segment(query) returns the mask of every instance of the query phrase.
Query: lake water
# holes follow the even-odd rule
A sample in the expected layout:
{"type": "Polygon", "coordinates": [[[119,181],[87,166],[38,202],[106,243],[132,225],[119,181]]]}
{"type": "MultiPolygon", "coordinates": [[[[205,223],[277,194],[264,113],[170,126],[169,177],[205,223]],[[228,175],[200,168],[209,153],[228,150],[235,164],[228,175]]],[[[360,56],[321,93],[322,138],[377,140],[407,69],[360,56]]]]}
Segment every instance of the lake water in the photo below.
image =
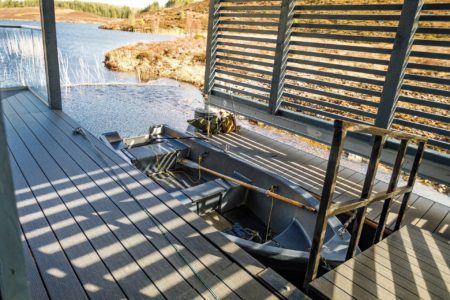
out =
{"type": "MultiPolygon", "coordinates": [[[[140,42],[154,42],[174,39],[174,36],[104,30],[98,29],[98,25],[88,24],[64,23],[57,23],[57,40],[60,59],[60,70],[63,87],[63,110],[90,131],[97,135],[104,132],[116,130],[126,136],[145,133],[150,125],[165,123],[181,130],[185,129],[187,119],[192,118],[194,108],[203,106],[203,99],[201,94],[195,87],[170,80],[159,80],[138,86],[135,74],[122,73],[109,71],[103,64],[104,56],[106,52],[115,48],[140,42]],[[122,83],[118,85],[111,85],[111,83],[122,83]]],[[[5,69],[0,71],[0,78],[3,85],[19,85],[13,71],[19,68],[16,57],[10,55],[7,61],[0,66],[5,69]]],[[[0,39],[8,38],[14,40],[21,51],[29,45],[22,45],[24,37],[17,35],[17,29],[4,30],[0,29],[0,39]]],[[[44,82],[42,66],[42,61],[32,61],[33,66],[26,69],[39,69],[35,73],[25,72],[17,77],[39,77],[44,82]]],[[[39,26],[38,22],[0,20],[0,24],[17,25],[21,24],[39,26]]],[[[31,49],[29,55],[39,56],[38,51],[31,49]]],[[[35,43],[39,47],[40,40],[35,38],[35,43]]],[[[34,85],[39,86],[39,82],[34,85]]]]}

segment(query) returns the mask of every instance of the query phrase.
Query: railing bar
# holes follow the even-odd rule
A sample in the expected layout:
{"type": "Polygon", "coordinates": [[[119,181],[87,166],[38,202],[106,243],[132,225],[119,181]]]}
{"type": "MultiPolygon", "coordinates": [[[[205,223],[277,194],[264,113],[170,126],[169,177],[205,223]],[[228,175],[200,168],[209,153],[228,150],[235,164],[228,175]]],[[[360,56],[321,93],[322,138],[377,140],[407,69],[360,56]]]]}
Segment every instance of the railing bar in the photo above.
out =
{"type": "Polygon", "coordinates": [[[416,39],[413,41],[413,45],[429,46],[446,47],[450,47],[450,41],[438,40],[428,40],[420,39],[416,39]]]}
{"type": "Polygon", "coordinates": [[[245,52],[234,50],[232,50],[220,48],[216,50],[219,52],[225,53],[232,54],[249,57],[256,58],[260,58],[264,59],[271,60],[273,61],[274,57],[269,55],[261,54],[257,53],[245,52]]]}
{"type": "Polygon", "coordinates": [[[420,75],[410,74],[406,74],[404,78],[410,80],[418,81],[423,82],[433,83],[446,85],[450,85],[450,79],[444,78],[433,77],[420,75]]]}
{"type": "Polygon", "coordinates": [[[276,39],[272,39],[256,37],[246,36],[236,36],[223,34],[219,34],[218,37],[219,38],[234,40],[243,40],[259,42],[266,43],[271,43],[275,44],[276,43],[276,39]]]}
{"type": "Polygon", "coordinates": [[[245,21],[227,20],[223,20],[219,22],[221,23],[219,24],[228,25],[232,25],[251,26],[278,26],[278,23],[276,22],[271,22],[253,21],[245,21]]]}
{"type": "Polygon", "coordinates": [[[384,21],[395,21],[399,20],[399,15],[364,15],[360,14],[356,15],[342,14],[304,14],[296,13],[298,14],[294,14],[294,18],[305,19],[314,19],[337,20],[368,20],[379,21],[377,20],[384,21]]]}
{"type": "Polygon", "coordinates": [[[255,45],[244,44],[225,42],[219,41],[218,40],[217,45],[221,45],[225,46],[242,48],[258,50],[269,51],[274,51],[276,50],[272,47],[261,46],[255,45]]]}
{"type": "Polygon", "coordinates": [[[450,54],[442,53],[429,52],[421,51],[412,51],[410,55],[412,57],[429,58],[446,60],[450,60],[450,54]]]}
{"type": "Polygon", "coordinates": [[[316,10],[339,11],[352,11],[371,10],[369,11],[376,10],[382,11],[393,10],[401,10],[403,5],[389,4],[372,4],[364,5],[357,4],[353,5],[297,5],[294,10],[307,10],[312,11],[316,10]]]}
{"type": "Polygon", "coordinates": [[[279,14],[259,13],[219,13],[219,17],[241,18],[256,18],[260,19],[264,18],[273,19],[277,19],[279,18],[279,14]]]}
{"type": "Polygon", "coordinates": [[[421,64],[417,63],[410,63],[412,62],[408,63],[408,69],[415,69],[430,70],[440,72],[446,72],[450,73],[450,67],[443,66],[439,65],[421,64]]]}
{"type": "Polygon", "coordinates": [[[403,90],[407,90],[412,91],[425,93],[435,95],[441,96],[450,97],[450,91],[440,90],[441,89],[428,88],[421,86],[416,86],[407,84],[403,84],[402,87],[403,90]]]}
{"type": "Polygon", "coordinates": [[[339,40],[360,41],[378,43],[392,43],[394,42],[394,38],[379,37],[365,36],[350,35],[338,34],[326,34],[318,33],[298,32],[294,32],[293,31],[292,36],[301,37],[313,38],[322,39],[339,40]]]}
{"type": "Polygon", "coordinates": [[[261,11],[280,11],[281,6],[221,6],[221,10],[234,11],[243,11],[241,10],[250,11],[254,10],[261,11]]]}
{"type": "Polygon", "coordinates": [[[246,33],[256,34],[271,35],[276,35],[278,31],[274,30],[264,30],[252,29],[236,28],[222,27],[218,29],[223,32],[227,32],[246,33]]]}

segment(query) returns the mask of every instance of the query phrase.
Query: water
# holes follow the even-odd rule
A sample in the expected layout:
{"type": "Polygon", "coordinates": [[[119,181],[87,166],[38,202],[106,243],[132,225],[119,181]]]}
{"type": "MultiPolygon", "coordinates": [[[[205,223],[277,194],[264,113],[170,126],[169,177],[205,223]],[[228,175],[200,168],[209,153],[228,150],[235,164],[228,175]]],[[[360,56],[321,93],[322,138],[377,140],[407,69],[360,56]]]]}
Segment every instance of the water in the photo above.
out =
{"type": "MultiPolygon", "coordinates": [[[[174,36],[104,30],[100,30],[96,24],[57,23],[57,37],[63,98],[63,110],[83,126],[96,135],[109,131],[118,131],[125,136],[135,135],[145,133],[149,126],[164,123],[181,130],[186,129],[186,120],[192,118],[194,109],[203,105],[202,95],[196,88],[170,80],[161,80],[138,86],[135,74],[113,72],[104,67],[103,60],[106,52],[115,48],[140,42],[154,42],[174,39],[174,36]],[[121,83],[116,85],[110,83],[121,83]]],[[[34,32],[31,36],[30,31],[11,29],[6,31],[0,29],[0,44],[7,42],[8,47],[13,49],[6,53],[0,49],[0,62],[3,69],[0,73],[0,87],[8,86],[27,85],[34,87],[45,97],[45,77],[40,32],[34,32]],[[23,57],[19,59],[18,50],[23,57]]],[[[39,22],[15,21],[5,21],[1,20],[0,24],[18,25],[22,24],[39,26],[39,22]]]]}

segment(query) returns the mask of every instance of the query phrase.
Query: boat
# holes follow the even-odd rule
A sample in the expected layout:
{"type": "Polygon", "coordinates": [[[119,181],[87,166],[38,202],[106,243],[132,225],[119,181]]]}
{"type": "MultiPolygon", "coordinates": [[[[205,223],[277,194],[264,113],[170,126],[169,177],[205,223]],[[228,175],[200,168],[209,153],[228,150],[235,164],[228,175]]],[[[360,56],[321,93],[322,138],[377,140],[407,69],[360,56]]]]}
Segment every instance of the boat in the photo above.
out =
{"type": "MultiPolygon", "coordinates": [[[[278,271],[294,271],[305,270],[308,262],[319,201],[301,187],[279,175],[230,155],[225,151],[215,146],[205,138],[190,132],[181,132],[164,125],[150,127],[148,134],[136,137],[122,138],[118,132],[111,132],[101,135],[100,139],[128,162],[144,173],[187,207],[200,216],[224,235],[266,265],[278,271]]],[[[336,217],[330,217],[328,223],[322,252],[323,270],[327,270],[326,266],[333,267],[345,261],[350,234],[336,217]]]]}

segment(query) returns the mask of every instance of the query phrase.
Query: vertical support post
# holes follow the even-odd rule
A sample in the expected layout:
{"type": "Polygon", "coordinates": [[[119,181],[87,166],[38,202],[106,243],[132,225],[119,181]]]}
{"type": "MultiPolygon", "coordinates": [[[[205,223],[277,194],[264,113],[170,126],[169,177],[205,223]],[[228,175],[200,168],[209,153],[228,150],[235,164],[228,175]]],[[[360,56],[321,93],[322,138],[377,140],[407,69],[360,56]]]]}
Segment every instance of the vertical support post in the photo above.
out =
{"type": "MultiPolygon", "coordinates": [[[[385,136],[378,135],[374,137],[374,142],[367,171],[367,174],[364,183],[361,195],[361,199],[365,199],[369,198],[372,192],[374,182],[376,177],[377,171],[379,164],[384,143],[386,139],[385,136]]],[[[355,255],[356,249],[359,243],[360,238],[364,223],[367,210],[367,206],[365,206],[357,209],[356,217],[352,228],[351,239],[348,248],[346,259],[351,259],[355,255]]]]}
{"type": "MultiPolygon", "coordinates": [[[[396,189],[400,175],[407,148],[409,141],[405,139],[401,141],[400,147],[397,154],[389,184],[388,186],[387,193],[393,192],[396,189]]],[[[383,237],[386,222],[389,212],[390,206],[393,198],[389,198],[384,201],[383,206],[378,225],[375,235],[374,240],[374,244],[379,242],[383,237]]]]}
{"type": "MultiPolygon", "coordinates": [[[[418,147],[414,161],[412,167],[408,181],[407,186],[411,187],[414,186],[415,181],[417,176],[420,165],[425,149],[426,142],[420,142],[418,146],[418,147]]],[[[396,231],[396,230],[400,229],[401,223],[405,213],[406,209],[411,193],[412,192],[407,192],[404,196],[399,211],[394,230],[396,231]]]]}
{"type": "Polygon", "coordinates": [[[49,107],[54,110],[61,110],[62,108],[60,80],[58,56],[57,45],[56,30],[55,17],[54,0],[41,0],[40,5],[41,23],[44,54],[47,84],[48,102],[49,107]]]}
{"type": "Polygon", "coordinates": [[[204,94],[207,95],[209,94],[212,88],[215,75],[215,65],[216,59],[217,41],[219,18],[220,0],[210,0],[209,9],[207,38],[206,53],[205,78],[204,76],[204,94]]]}
{"type": "Polygon", "coordinates": [[[310,282],[316,278],[320,262],[323,243],[327,226],[328,215],[328,211],[332,201],[336,184],[336,180],[346,136],[346,129],[343,122],[337,119],[334,123],[334,132],[332,144],[330,152],[330,156],[327,167],[326,176],[324,182],[324,186],[317,215],[311,250],[304,282],[304,288],[307,289],[310,282]]]}
{"type": "Polygon", "coordinates": [[[294,12],[295,2],[294,0],[282,0],[278,29],[274,63],[272,75],[270,98],[269,99],[269,110],[271,114],[276,114],[280,104],[280,99],[282,95],[284,87],[285,78],[288,56],[289,47],[292,28],[294,12]]]}
{"type": "Polygon", "coordinates": [[[423,5],[423,0],[405,0],[403,6],[391,55],[380,100],[377,116],[375,122],[375,126],[388,129],[391,126],[401,89],[404,76],[415,35],[421,10],[423,5]]]}
{"type": "Polygon", "coordinates": [[[26,277],[24,257],[21,239],[20,238],[20,228],[10,167],[8,149],[6,141],[2,107],[0,102],[0,179],[0,236],[0,299],[29,299],[26,277]]]}

